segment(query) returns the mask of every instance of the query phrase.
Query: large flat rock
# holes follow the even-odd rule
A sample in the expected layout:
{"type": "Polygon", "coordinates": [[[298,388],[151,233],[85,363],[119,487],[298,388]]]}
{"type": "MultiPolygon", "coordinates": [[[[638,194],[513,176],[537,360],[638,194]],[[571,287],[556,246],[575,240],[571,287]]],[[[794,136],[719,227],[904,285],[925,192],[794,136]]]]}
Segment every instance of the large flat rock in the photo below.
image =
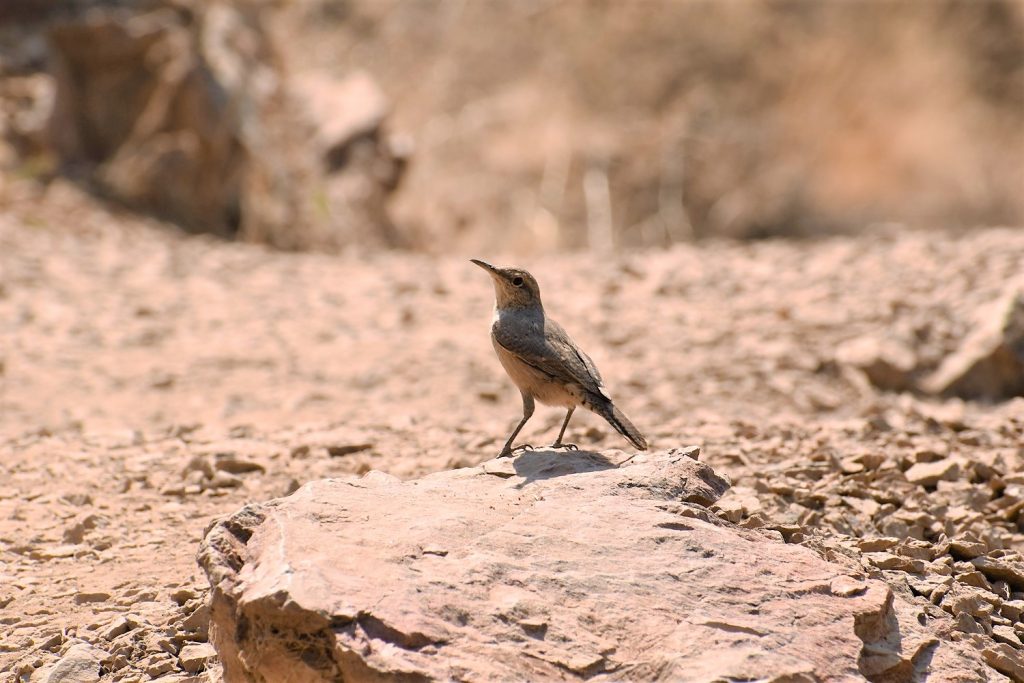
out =
{"type": "Polygon", "coordinates": [[[695,458],[696,448],[640,456],[618,467],[619,454],[536,452],[405,482],[375,471],[360,479],[315,481],[282,499],[247,507],[210,527],[199,555],[212,587],[211,633],[228,681],[533,680],[601,679],[699,681],[724,680],[822,681],[837,680],[909,681],[926,670],[946,681],[982,680],[985,668],[976,655],[941,639],[909,617],[912,610],[883,583],[862,578],[804,548],[723,523],[703,509],[726,490],[728,483],[695,458]]]}

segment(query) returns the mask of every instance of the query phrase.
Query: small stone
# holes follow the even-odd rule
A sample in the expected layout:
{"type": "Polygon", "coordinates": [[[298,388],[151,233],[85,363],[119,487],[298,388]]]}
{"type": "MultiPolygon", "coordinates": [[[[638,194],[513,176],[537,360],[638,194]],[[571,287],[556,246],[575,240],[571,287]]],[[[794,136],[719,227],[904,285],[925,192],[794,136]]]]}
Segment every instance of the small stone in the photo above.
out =
{"type": "Polygon", "coordinates": [[[74,600],[75,604],[84,604],[101,602],[105,602],[111,598],[111,594],[106,592],[98,591],[93,592],[80,592],[75,595],[74,600]]]}
{"type": "Polygon", "coordinates": [[[1011,558],[994,558],[990,556],[984,556],[970,560],[972,564],[989,579],[1006,581],[1012,587],[1018,590],[1024,587],[1024,564],[1019,557],[1011,558]]]}
{"type": "Polygon", "coordinates": [[[170,594],[171,599],[179,606],[183,605],[190,600],[196,599],[200,595],[192,588],[188,587],[184,587],[176,590],[170,594]]]}
{"type": "Polygon", "coordinates": [[[975,571],[961,573],[956,576],[956,581],[965,585],[976,587],[991,591],[991,585],[982,573],[975,571]]]}
{"type": "Polygon", "coordinates": [[[1020,621],[1024,615],[1024,600],[1005,600],[1000,608],[1001,614],[1012,621],[1020,621]]]}
{"type": "Polygon", "coordinates": [[[725,499],[720,501],[711,508],[722,518],[734,524],[739,522],[742,518],[744,509],[741,501],[734,499],[725,499]]]}
{"type": "Polygon", "coordinates": [[[183,646],[179,654],[179,663],[183,669],[189,673],[194,674],[208,667],[208,662],[216,656],[216,652],[211,644],[205,643],[194,643],[183,646]]]}
{"type": "Polygon", "coordinates": [[[88,493],[69,493],[61,496],[61,500],[73,506],[80,507],[93,504],[93,498],[88,493]]]}
{"type": "Polygon", "coordinates": [[[111,641],[130,630],[130,626],[128,620],[123,616],[118,616],[104,628],[100,631],[99,635],[106,640],[111,641]]]}
{"type": "Polygon", "coordinates": [[[66,545],[51,546],[30,551],[30,558],[42,560],[57,559],[73,557],[84,548],[81,545],[70,544],[66,545]]]}
{"type": "Polygon", "coordinates": [[[216,469],[233,474],[240,474],[254,472],[265,472],[265,467],[260,463],[250,459],[242,457],[235,453],[216,453],[215,458],[214,465],[216,469]]]}
{"type": "Polygon", "coordinates": [[[941,587],[948,587],[954,579],[950,576],[934,576],[926,572],[924,575],[907,574],[907,581],[913,591],[917,594],[927,597],[931,597],[935,591],[941,587]]]}
{"type": "Polygon", "coordinates": [[[987,591],[954,583],[950,588],[949,592],[942,602],[942,608],[955,616],[964,611],[974,617],[987,617],[993,613],[998,598],[987,591]]]}
{"type": "Polygon", "coordinates": [[[77,519],[63,532],[63,541],[68,544],[78,544],[83,543],[85,532],[95,528],[99,519],[96,514],[88,513],[75,518],[77,519]]]}
{"type": "Polygon", "coordinates": [[[980,626],[974,618],[966,612],[961,612],[956,615],[954,622],[954,627],[955,629],[964,633],[984,633],[984,629],[980,626]]]}
{"type": "Polygon", "coordinates": [[[58,632],[38,645],[38,649],[43,651],[56,652],[64,642],[64,638],[62,633],[58,632]]]}
{"type": "Polygon", "coordinates": [[[928,561],[933,560],[934,546],[926,542],[910,539],[901,544],[897,549],[897,554],[906,557],[928,561]]]}
{"type": "Polygon", "coordinates": [[[878,537],[874,538],[865,538],[858,541],[858,546],[861,551],[867,553],[881,552],[889,550],[897,546],[899,542],[897,538],[883,537],[878,537]]]}
{"type": "Polygon", "coordinates": [[[960,536],[950,540],[950,553],[956,558],[960,560],[970,560],[985,554],[988,550],[987,545],[975,538],[968,536],[960,536]]]}
{"type": "Polygon", "coordinates": [[[867,585],[865,582],[846,575],[835,577],[830,583],[830,591],[832,594],[844,597],[849,597],[862,594],[867,590],[867,585]]]}
{"type": "Polygon", "coordinates": [[[960,462],[952,457],[934,462],[918,463],[914,465],[904,473],[907,480],[914,484],[927,487],[936,485],[940,480],[953,481],[960,476],[960,462]]]}
{"type": "Polygon", "coordinates": [[[1021,649],[1024,645],[1018,637],[1013,628],[1009,626],[994,626],[992,629],[992,638],[998,642],[1005,643],[1017,649],[1021,649]]]}
{"type": "Polygon", "coordinates": [[[171,655],[164,653],[160,653],[150,655],[139,662],[139,667],[143,669],[148,675],[154,678],[168,672],[172,671],[175,667],[175,662],[171,655]]]}
{"type": "Polygon", "coordinates": [[[183,621],[181,625],[184,630],[192,634],[191,638],[204,640],[208,638],[208,630],[210,618],[210,613],[209,606],[204,603],[199,606],[196,610],[183,621]]]}
{"type": "Polygon", "coordinates": [[[226,471],[217,471],[211,479],[208,484],[210,488],[237,488],[243,486],[243,480],[239,477],[226,471]]]}
{"type": "Polygon", "coordinates": [[[1024,681],[1024,659],[1017,650],[1004,643],[998,643],[982,651],[983,660],[996,670],[1008,676],[1015,681],[1024,681]]]}
{"type": "Polygon", "coordinates": [[[96,683],[100,677],[100,670],[102,663],[109,655],[105,652],[87,643],[81,642],[70,647],[49,673],[45,683],[96,683]]]}
{"type": "Polygon", "coordinates": [[[160,489],[160,494],[166,496],[184,497],[187,493],[184,485],[180,483],[172,483],[160,489]]]}
{"type": "Polygon", "coordinates": [[[866,553],[864,556],[872,565],[879,569],[888,570],[896,570],[913,573],[920,574],[924,572],[926,564],[924,561],[903,557],[886,552],[878,553],[866,553]]]}
{"type": "Polygon", "coordinates": [[[374,445],[371,443],[359,443],[357,444],[333,445],[326,446],[326,450],[331,457],[341,457],[371,449],[374,445]]]}

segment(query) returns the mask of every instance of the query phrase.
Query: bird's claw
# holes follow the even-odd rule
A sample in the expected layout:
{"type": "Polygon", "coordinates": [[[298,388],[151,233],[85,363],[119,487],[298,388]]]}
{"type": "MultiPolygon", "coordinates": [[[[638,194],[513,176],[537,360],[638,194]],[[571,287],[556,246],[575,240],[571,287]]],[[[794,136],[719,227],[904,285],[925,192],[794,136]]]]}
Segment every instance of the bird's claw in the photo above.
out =
{"type": "Polygon", "coordinates": [[[555,443],[548,447],[550,448],[557,449],[564,449],[568,451],[578,451],[579,449],[576,444],[568,443],[555,443]]]}
{"type": "Polygon", "coordinates": [[[512,448],[506,448],[496,457],[500,458],[511,457],[516,453],[521,451],[534,450],[533,446],[529,444],[523,444],[512,448]]]}

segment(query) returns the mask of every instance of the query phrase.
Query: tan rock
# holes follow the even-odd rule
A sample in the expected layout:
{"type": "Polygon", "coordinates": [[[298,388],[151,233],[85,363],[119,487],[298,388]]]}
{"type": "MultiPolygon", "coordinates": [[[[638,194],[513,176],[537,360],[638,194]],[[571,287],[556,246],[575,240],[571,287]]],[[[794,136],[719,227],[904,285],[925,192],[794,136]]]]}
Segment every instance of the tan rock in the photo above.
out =
{"type": "Polygon", "coordinates": [[[209,662],[216,657],[216,653],[212,645],[208,643],[191,643],[182,647],[178,656],[180,665],[186,672],[194,674],[206,668],[209,662]]]}
{"type": "Polygon", "coordinates": [[[988,311],[983,312],[975,328],[964,340],[959,348],[944,360],[938,369],[922,383],[922,387],[931,393],[969,398],[1002,399],[1024,394],[1024,284],[1015,284],[1009,287],[1005,295],[988,311]]]}
{"type": "Polygon", "coordinates": [[[49,673],[46,679],[46,683],[94,683],[98,680],[102,663],[109,655],[105,652],[87,643],[79,642],[69,648],[49,673]]]}
{"type": "Polygon", "coordinates": [[[994,640],[1007,644],[1018,650],[1024,648],[1024,644],[1016,634],[1013,628],[1008,626],[994,626],[992,630],[992,636],[994,640]]]}
{"type": "Polygon", "coordinates": [[[1024,600],[1006,600],[1001,606],[1000,610],[1003,615],[1013,621],[1020,621],[1024,616],[1024,600]]]}
{"type": "Polygon", "coordinates": [[[952,481],[957,479],[960,474],[960,461],[951,457],[934,462],[918,463],[909,468],[905,473],[906,478],[909,482],[922,486],[934,486],[941,480],[952,481]]]}
{"type": "Polygon", "coordinates": [[[996,645],[984,649],[982,655],[987,663],[998,671],[1008,676],[1014,681],[1024,681],[1024,660],[1021,656],[1019,651],[1004,643],[997,643],[996,645]]]}
{"type": "Polygon", "coordinates": [[[985,554],[988,550],[987,545],[981,541],[975,538],[967,536],[962,536],[950,540],[950,553],[958,559],[965,560],[970,560],[985,554]]]}
{"type": "Polygon", "coordinates": [[[983,556],[971,560],[971,564],[987,577],[992,580],[1000,580],[1005,581],[1015,590],[1024,590],[1024,561],[1019,556],[998,558],[983,556]]]}
{"type": "Polygon", "coordinates": [[[873,538],[866,538],[858,540],[858,546],[862,552],[871,553],[886,551],[896,547],[899,543],[899,539],[888,537],[875,537],[873,538]]]}
{"type": "Polygon", "coordinates": [[[933,676],[968,681],[951,673],[958,666],[983,667],[978,655],[952,642],[939,642],[899,610],[915,611],[878,581],[853,579],[806,548],[775,542],[716,520],[681,514],[687,500],[716,501],[727,484],[703,463],[668,453],[638,456],[623,467],[597,454],[538,452],[405,482],[386,477],[311,482],[287,498],[246,507],[210,528],[199,557],[211,583],[211,639],[224,663],[225,681],[374,679],[379,678],[570,680],[604,673],[623,680],[749,678],[779,680],[878,679],[914,670],[928,651],[933,676]]]}
{"type": "Polygon", "coordinates": [[[897,570],[919,574],[924,571],[926,564],[924,561],[892,554],[887,552],[880,552],[878,553],[868,553],[864,556],[870,564],[879,569],[890,570],[897,570]]]}
{"type": "Polygon", "coordinates": [[[173,657],[166,653],[159,653],[155,654],[151,654],[140,662],[140,666],[152,679],[156,677],[174,670],[175,664],[173,657]]]}

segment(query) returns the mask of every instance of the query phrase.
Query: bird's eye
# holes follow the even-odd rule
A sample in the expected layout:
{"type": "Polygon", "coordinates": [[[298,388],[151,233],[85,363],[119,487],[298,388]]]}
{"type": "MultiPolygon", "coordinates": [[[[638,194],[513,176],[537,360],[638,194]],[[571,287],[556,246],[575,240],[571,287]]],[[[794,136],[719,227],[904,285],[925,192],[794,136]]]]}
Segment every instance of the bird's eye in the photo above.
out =
{"type": "Polygon", "coordinates": [[[515,286],[519,287],[523,286],[524,282],[523,278],[517,276],[512,280],[512,284],[515,286]]]}

